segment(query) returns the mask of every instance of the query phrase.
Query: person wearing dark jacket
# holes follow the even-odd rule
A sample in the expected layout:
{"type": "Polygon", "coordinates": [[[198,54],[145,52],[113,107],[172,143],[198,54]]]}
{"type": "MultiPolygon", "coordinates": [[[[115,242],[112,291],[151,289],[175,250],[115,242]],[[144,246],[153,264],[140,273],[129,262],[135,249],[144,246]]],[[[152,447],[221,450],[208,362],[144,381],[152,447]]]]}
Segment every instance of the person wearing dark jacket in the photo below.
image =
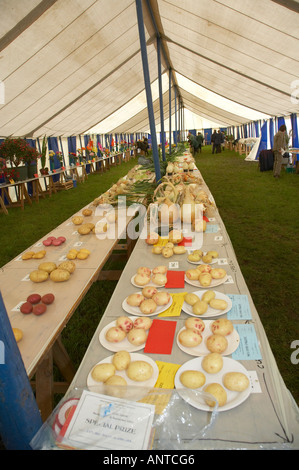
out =
{"type": "Polygon", "coordinates": [[[203,136],[201,132],[198,132],[197,137],[196,139],[198,144],[197,151],[199,151],[201,154],[201,148],[204,140],[203,136]]]}
{"type": "Polygon", "coordinates": [[[211,136],[212,152],[212,154],[214,154],[216,149],[215,142],[216,134],[217,136],[216,130],[214,130],[213,134],[211,136]]]}
{"type": "Polygon", "coordinates": [[[218,132],[216,134],[214,143],[215,145],[216,153],[221,153],[222,134],[221,133],[219,129],[218,132]]]}

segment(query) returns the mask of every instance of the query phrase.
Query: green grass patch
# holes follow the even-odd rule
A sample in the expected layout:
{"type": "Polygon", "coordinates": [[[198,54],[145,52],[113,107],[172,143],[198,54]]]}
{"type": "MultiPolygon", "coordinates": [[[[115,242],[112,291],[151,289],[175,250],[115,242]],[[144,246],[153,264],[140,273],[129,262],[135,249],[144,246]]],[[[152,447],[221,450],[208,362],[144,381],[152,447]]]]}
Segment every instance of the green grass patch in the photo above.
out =
{"type": "Polygon", "coordinates": [[[280,180],[274,179],[272,171],[260,172],[257,162],[245,161],[245,157],[233,152],[226,150],[220,154],[212,154],[208,145],[197,158],[197,165],[215,200],[218,209],[234,248],[239,265],[265,330],[278,367],[285,382],[295,399],[299,404],[299,382],[298,365],[291,363],[291,343],[299,338],[298,317],[299,293],[299,272],[298,257],[299,245],[298,241],[299,225],[298,211],[299,207],[299,175],[286,173],[283,169],[280,180]]]}

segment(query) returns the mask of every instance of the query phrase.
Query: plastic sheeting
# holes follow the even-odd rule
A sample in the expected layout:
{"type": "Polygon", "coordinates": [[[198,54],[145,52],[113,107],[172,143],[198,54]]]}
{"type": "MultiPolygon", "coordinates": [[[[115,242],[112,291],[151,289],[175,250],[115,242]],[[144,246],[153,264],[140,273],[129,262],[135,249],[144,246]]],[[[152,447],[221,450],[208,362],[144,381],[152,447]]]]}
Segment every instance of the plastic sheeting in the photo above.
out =
{"type": "MultiPolygon", "coordinates": [[[[13,135],[32,137],[84,135],[92,128],[94,133],[127,132],[149,132],[148,114],[144,92],[144,84],[135,0],[51,0],[37,1],[1,0],[1,17],[0,124],[2,137],[13,135]]],[[[249,0],[241,2],[237,0],[183,0],[144,0],[142,4],[147,44],[147,50],[151,84],[156,83],[158,77],[156,36],[160,35],[162,46],[162,71],[167,77],[170,66],[178,97],[186,110],[212,124],[204,127],[239,125],[254,120],[298,112],[297,81],[299,66],[297,57],[298,45],[298,12],[270,0],[249,0]]],[[[169,114],[168,84],[166,79],[163,104],[165,120],[169,114]]],[[[160,114],[156,94],[155,113],[156,126],[159,126],[160,114]]],[[[174,106],[172,102],[171,111],[174,129],[174,106]]]]}

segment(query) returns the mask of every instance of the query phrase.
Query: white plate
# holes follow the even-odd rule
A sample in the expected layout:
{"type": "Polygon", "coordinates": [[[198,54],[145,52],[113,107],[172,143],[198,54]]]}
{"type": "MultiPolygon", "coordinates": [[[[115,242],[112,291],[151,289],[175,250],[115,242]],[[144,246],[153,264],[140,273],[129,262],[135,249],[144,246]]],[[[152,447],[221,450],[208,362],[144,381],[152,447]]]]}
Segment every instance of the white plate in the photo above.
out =
{"type": "Polygon", "coordinates": [[[226,372],[240,372],[245,374],[248,378],[250,380],[248,373],[244,366],[239,362],[231,358],[223,357],[223,369],[216,374],[208,374],[202,369],[201,364],[203,357],[198,357],[190,360],[183,364],[176,373],[175,380],[175,387],[178,391],[183,399],[199,410],[208,411],[213,411],[213,408],[207,405],[202,397],[193,390],[187,388],[182,385],[179,378],[182,372],[186,370],[194,370],[201,371],[206,376],[206,382],[199,390],[203,391],[206,385],[210,383],[219,383],[226,390],[227,396],[227,403],[223,406],[217,408],[219,412],[230,410],[238,406],[246,400],[250,394],[250,385],[244,392],[234,392],[225,388],[222,383],[222,378],[226,372]]]}
{"type": "MultiPolygon", "coordinates": [[[[213,334],[210,328],[214,320],[204,320],[205,328],[201,334],[203,338],[201,344],[195,347],[185,347],[178,341],[178,337],[181,331],[185,330],[185,327],[181,328],[177,335],[177,344],[180,349],[186,353],[193,356],[205,356],[211,352],[206,345],[206,341],[207,337],[213,334]]],[[[226,336],[228,343],[227,349],[222,353],[222,357],[223,356],[231,355],[238,347],[240,343],[240,338],[238,333],[235,328],[232,333],[226,336]]]]}
{"type": "MultiPolygon", "coordinates": [[[[132,315],[148,317],[160,314],[161,313],[168,309],[171,305],[173,301],[173,297],[170,297],[170,300],[166,305],[162,306],[157,306],[157,307],[156,311],[150,314],[146,314],[142,313],[139,307],[135,307],[128,305],[127,301],[127,297],[124,301],[123,300],[122,307],[127,313],[133,314],[132,315]]],[[[139,291],[138,294],[141,294],[141,291],[139,291]]]]}
{"type": "MultiPolygon", "coordinates": [[[[132,380],[127,377],[126,371],[116,371],[114,375],[118,375],[122,377],[126,380],[128,388],[124,398],[129,398],[132,394],[134,399],[140,399],[140,393],[138,393],[138,387],[141,388],[141,395],[145,394],[143,388],[146,389],[154,387],[157,381],[159,374],[159,369],[157,365],[154,360],[147,356],[143,354],[137,353],[131,353],[131,361],[135,361],[140,360],[144,361],[152,365],[153,369],[153,373],[151,378],[145,381],[141,382],[137,382],[132,380]]],[[[92,391],[99,393],[104,392],[105,386],[103,383],[95,381],[91,376],[92,368],[89,373],[87,379],[87,387],[92,391]]],[[[113,355],[104,359],[93,366],[104,363],[112,363],[113,355]]]]}
{"type": "MultiPolygon", "coordinates": [[[[218,263],[218,256],[217,258],[213,258],[211,262],[209,263],[203,262],[201,258],[200,261],[195,262],[188,260],[188,257],[187,259],[188,263],[196,265],[206,264],[210,264],[209,265],[218,263]]],[[[205,255],[208,252],[204,252],[205,255]]]]}
{"type": "MultiPolygon", "coordinates": [[[[209,287],[209,289],[211,289],[222,284],[226,281],[228,277],[227,274],[221,279],[212,279],[212,281],[209,287]]],[[[192,285],[192,286],[204,289],[207,289],[207,286],[201,286],[201,284],[196,280],[189,280],[186,275],[184,277],[186,282],[190,285],[192,285]]]]}
{"type": "MultiPolygon", "coordinates": [[[[216,294],[215,298],[218,299],[224,300],[226,301],[228,305],[226,309],[222,310],[217,310],[209,306],[208,305],[208,309],[206,313],[202,315],[198,315],[194,314],[192,310],[192,306],[188,304],[185,302],[183,303],[182,310],[189,315],[200,318],[205,317],[216,317],[224,314],[230,311],[232,307],[232,303],[231,299],[224,294],[220,292],[216,291],[215,294],[216,294]]],[[[196,295],[201,299],[205,292],[207,292],[213,289],[206,289],[208,290],[201,291],[197,291],[191,292],[196,295]]]]}
{"type": "Polygon", "coordinates": [[[137,284],[134,281],[134,277],[135,279],[136,274],[134,274],[131,279],[131,281],[132,285],[140,289],[142,289],[144,287],[148,287],[150,286],[158,288],[156,289],[162,288],[164,287],[166,283],[165,283],[162,285],[158,285],[150,281],[150,282],[143,286],[141,286],[137,284]]]}
{"type": "MultiPolygon", "coordinates": [[[[134,345],[130,343],[126,337],[121,341],[117,343],[113,343],[106,340],[105,335],[108,329],[117,325],[115,320],[107,325],[100,331],[99,338],[100,343],[107,349],[111,351],[116,352],[123,350],[130,352],[138,351],[144,348],[145,344],[145,343],[141,345],[137,346],[134,345]]],[[[133,321],[137,318],[134,317],[128,317],[133,321]]]]}

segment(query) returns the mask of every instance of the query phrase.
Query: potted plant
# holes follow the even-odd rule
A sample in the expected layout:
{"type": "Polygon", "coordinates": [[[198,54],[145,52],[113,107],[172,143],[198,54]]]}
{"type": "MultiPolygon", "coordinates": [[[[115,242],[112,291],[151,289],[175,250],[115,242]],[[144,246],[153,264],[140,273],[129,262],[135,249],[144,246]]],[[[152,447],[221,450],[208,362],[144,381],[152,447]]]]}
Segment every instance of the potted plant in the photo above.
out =
{"type": "Polygon", "coordinates": [[[41,166],[40,173],[43,175],[48,174],[48,167],[45,166],[46,164],[47,143],[47,139],[45,135],[43,138],[43,139],[41,155],[41,166]]]}
{"type": "Polygon", "coordinates": [[[39,153],[27,143],[25,139],[21,138],[6,138],[0,146],[0,155],[9,163],[11,168],[17,168],[18,178],[20,180],[24,180],[28,178],[28,162],[31,161],[37,160],[39,153]]]}

